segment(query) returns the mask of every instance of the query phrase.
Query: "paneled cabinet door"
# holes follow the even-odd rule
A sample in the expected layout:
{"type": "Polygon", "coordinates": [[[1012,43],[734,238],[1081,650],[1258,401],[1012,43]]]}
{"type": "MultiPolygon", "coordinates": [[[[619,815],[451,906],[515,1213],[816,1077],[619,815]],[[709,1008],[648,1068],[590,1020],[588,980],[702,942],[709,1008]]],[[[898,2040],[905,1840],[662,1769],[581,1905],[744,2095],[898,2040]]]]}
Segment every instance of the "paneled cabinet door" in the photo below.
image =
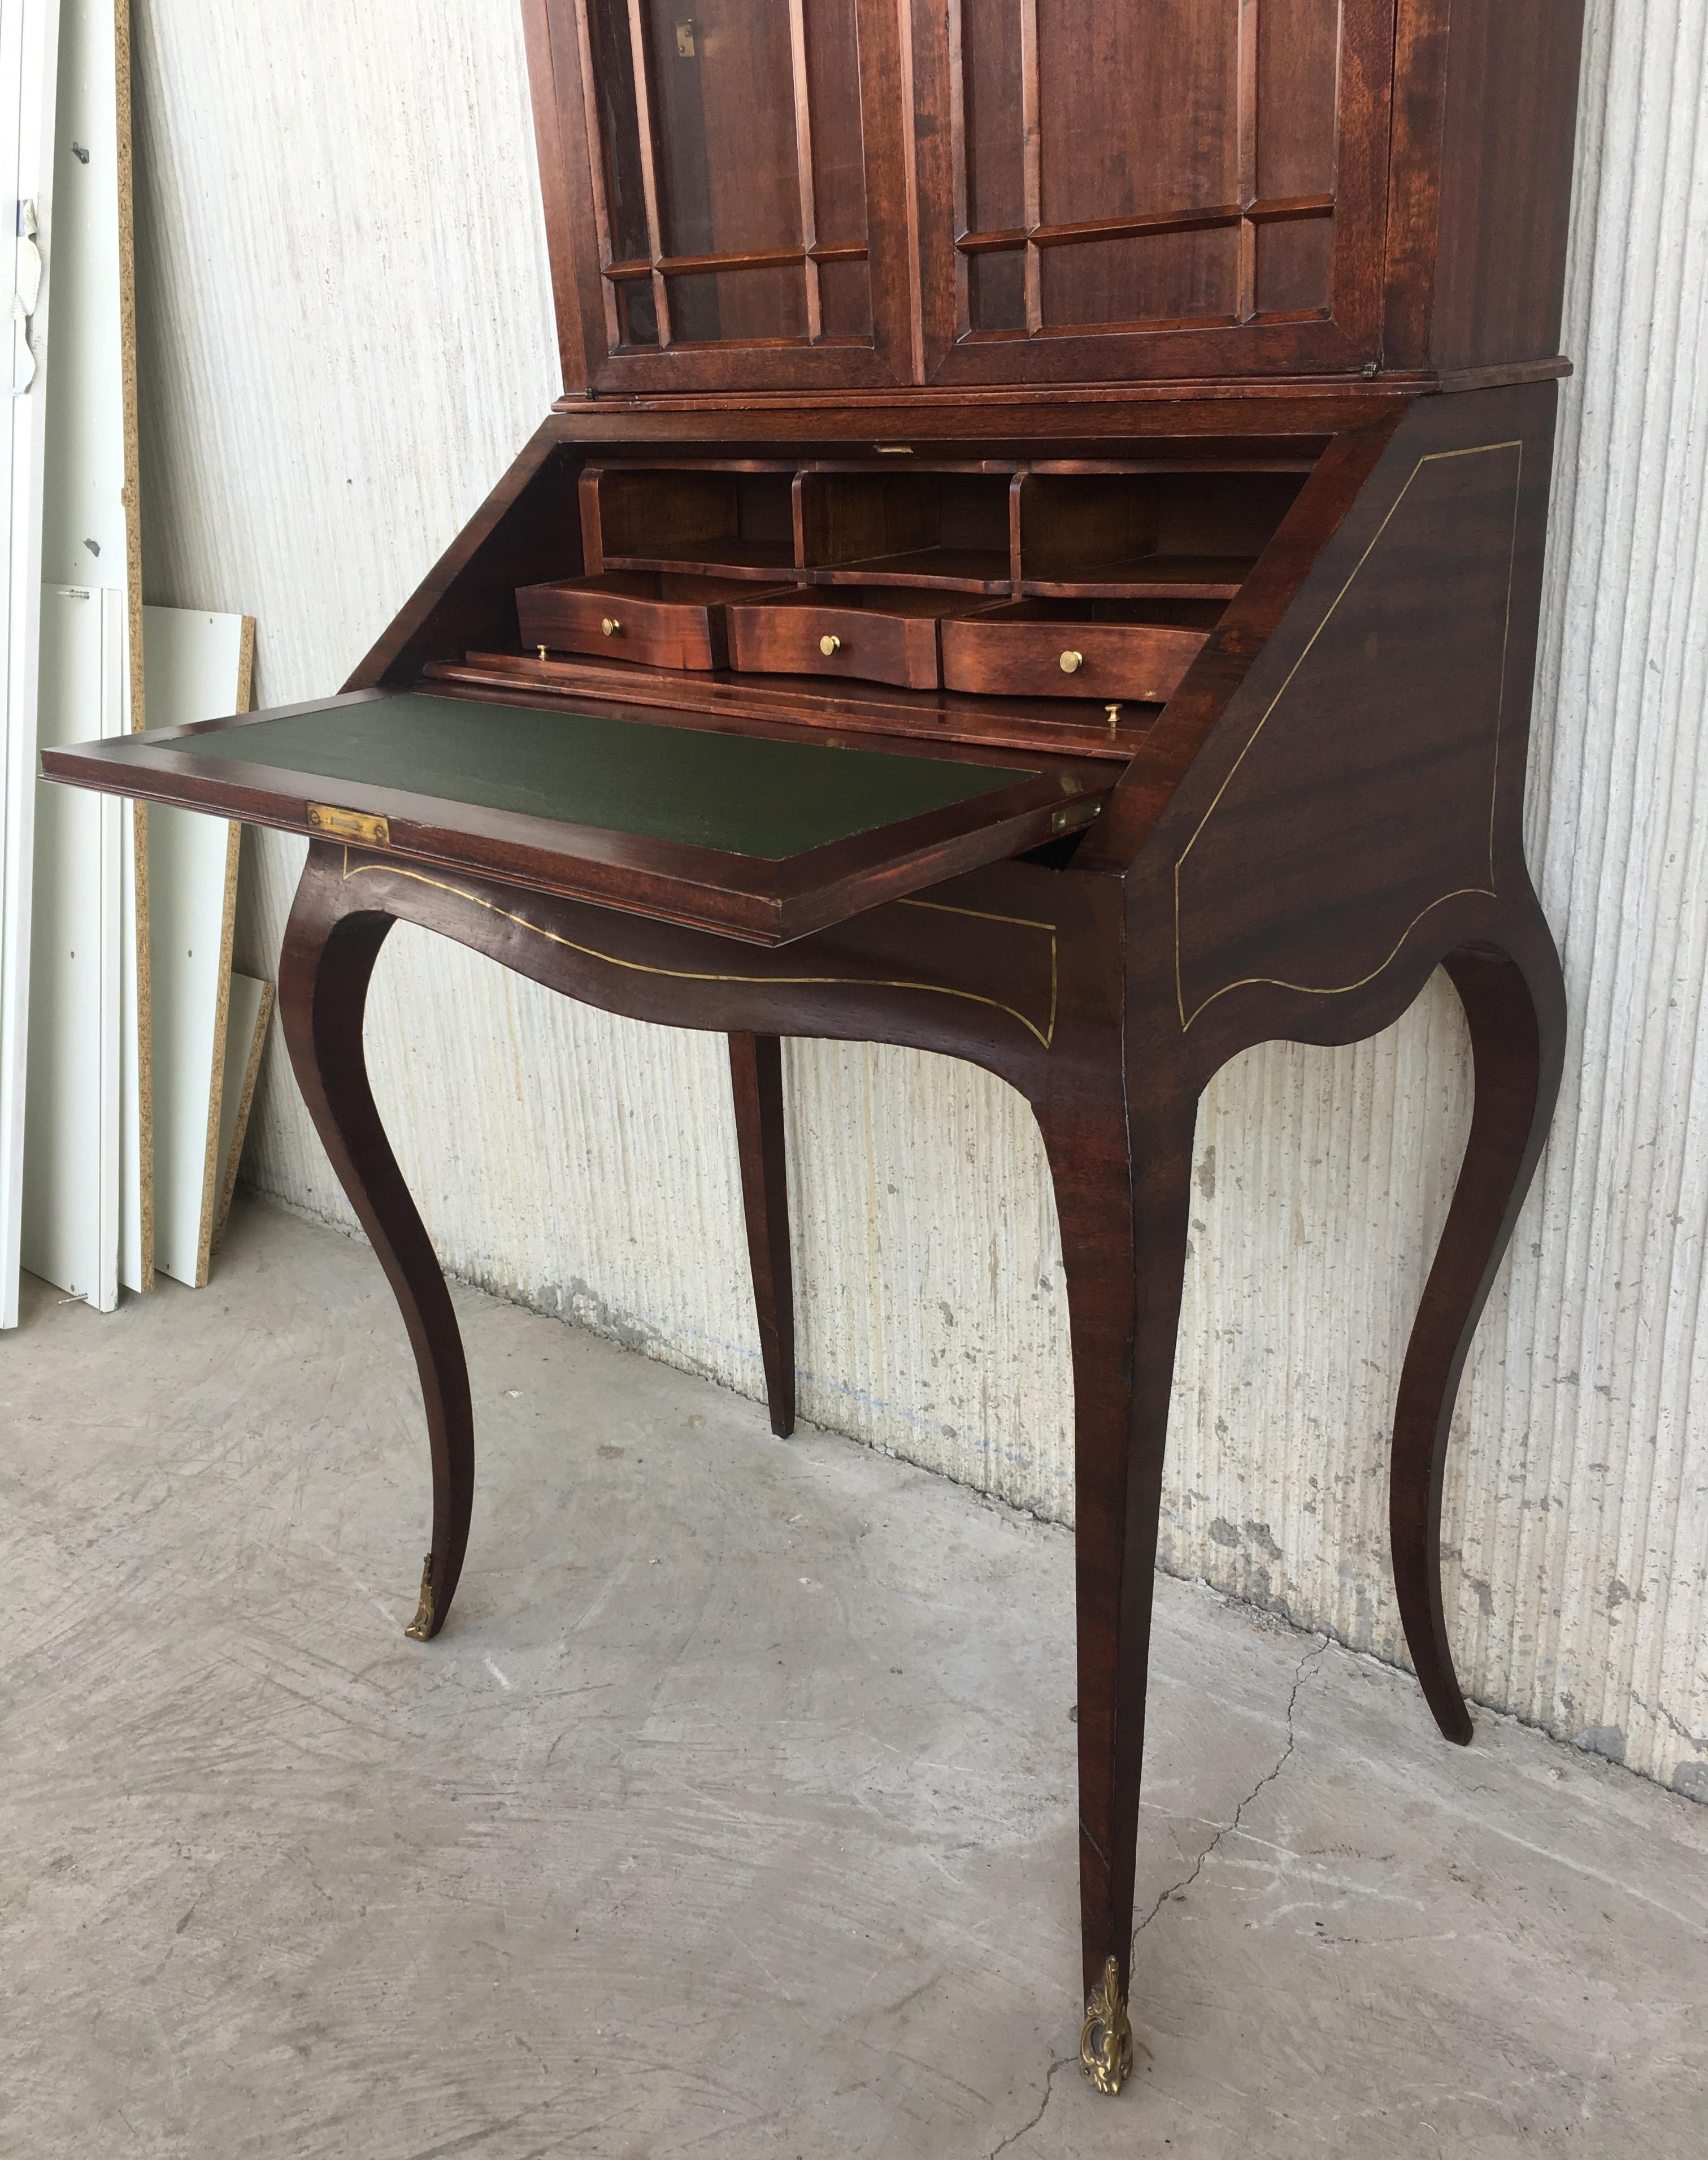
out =
{"type": "Polygon", "coordinates": [[[568,378],[608,392],[884,386],[908,378],[911,351],[901,32],[896,0],[534,0],[532,61],[548,228],[568,378]]]}
{"type": "Polygon", "coordinates": [[[1084,382],[1358,369],[1378,354],[1394,0],[913,0],[922,298],[927,379],[945,384],[1084,382]]]}

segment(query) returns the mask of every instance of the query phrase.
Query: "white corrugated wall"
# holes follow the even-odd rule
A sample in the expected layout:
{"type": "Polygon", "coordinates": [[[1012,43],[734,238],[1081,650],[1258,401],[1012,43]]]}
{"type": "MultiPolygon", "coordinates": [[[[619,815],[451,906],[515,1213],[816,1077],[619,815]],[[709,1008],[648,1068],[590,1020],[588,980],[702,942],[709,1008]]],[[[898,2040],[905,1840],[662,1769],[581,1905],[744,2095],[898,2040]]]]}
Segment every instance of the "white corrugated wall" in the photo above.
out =
{"type": "MultiPolygon", "coordinates": [[[[1530,819],[1533,861],[1565,950],[1574,1028],[1557,1129],[1464,1389],[1447,1507],[1455,1641],[1472,1693],[1708,1800],[1708,1342],[1704,1305],[1708,880],[1698,776],[1705,693],[1708,143],[1705,143],[1705,0],[1591,0],[1566,342],[1581,368],[1565,399],[1530,819]]],[[[259,698],[280,703],[335,686],[501,472],[558,388],[520,38],[511,7],[485,0],[280,0],[259,11],[137,0],[145,540],[150,599],[257,615],[259,698]]],[[[1390,1659],[1402,1656],[1385,1554],[1385,1430],[1405,1338],[1469,1113],[1466,1041],[1452,994],[1439,984],[1388,1036],[1342,1053],[1269,1046],[1227,1071],[1205,1102],[1165,1528],[1165,1561],[1390,1659]]],[[[759,1387],[721,1042],[604,1019],[406,927],[382,959],[369,1031],[379,1095],[442,1254],[458,1273],[755,1394],[759,1387]]],[[[1020,1100],[977,1072],[901,1051],[797,1044],[787,1067],[805,1415],[1052,1516],[1071,1517],[1070,1379],[1054,1219],[1036,1135],[1020,1100]]],[[[350,1218],[276,1054],[258,1103],[248,1172],[258,1187],[338,1222],[350,1218]]],[[[240,960],[268,969],[300,858],[293,844],[267,835],[247,847],[240,960]]]]}

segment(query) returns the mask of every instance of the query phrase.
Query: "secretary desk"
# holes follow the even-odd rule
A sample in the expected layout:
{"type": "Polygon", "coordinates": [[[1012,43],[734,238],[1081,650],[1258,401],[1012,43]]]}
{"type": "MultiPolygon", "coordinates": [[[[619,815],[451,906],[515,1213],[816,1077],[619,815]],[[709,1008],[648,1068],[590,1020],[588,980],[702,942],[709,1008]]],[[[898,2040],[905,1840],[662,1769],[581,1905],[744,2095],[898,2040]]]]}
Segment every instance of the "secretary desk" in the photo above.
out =
{"type": "Polygon", "coordinates": [[[471,1402],[452,1303],[376,1114],[363,1062],[363,1007],[392,923],[413,922],[594,1006],[728,1036],[755,1290],[774,1429],[792,1428],[794,1362],[779,1038],[828,1036],[911,1046],[988,1067],[1033,1105],[1053,1177],[1070,1314],[1074,1388],[1083,2068],[1108,2093],[1128,2076],[1134,1873],[1158,1507],[1186,1244],[1196,1103],[1218,1067],[1266,1039],[1343,1045],[1389,1026],[1444,967],[1470,1025],[1476,1103],[1462,1171],[1402,1370],[1391,1451],[1392,1565],[1409,1652],[1441,1732],[1469,1738],[1439,1583],[1443,1460],[1461,1369],[1552,1114],[1566,1025],[1559,958],[1524,866],[1521,827],[1555,402],[1582,0],[525,0],[528,64],[566,392],[340,694],[313,704],[44,754],[49,776],[306,834],[309,849],[281,958],[281,1013],[295,1073],[330,1158],[394,1287],[418,1363],[432,1449],[433,1527],[413,1636],[444,1628],[465,1554],[474,1482],[471,1402]]]}

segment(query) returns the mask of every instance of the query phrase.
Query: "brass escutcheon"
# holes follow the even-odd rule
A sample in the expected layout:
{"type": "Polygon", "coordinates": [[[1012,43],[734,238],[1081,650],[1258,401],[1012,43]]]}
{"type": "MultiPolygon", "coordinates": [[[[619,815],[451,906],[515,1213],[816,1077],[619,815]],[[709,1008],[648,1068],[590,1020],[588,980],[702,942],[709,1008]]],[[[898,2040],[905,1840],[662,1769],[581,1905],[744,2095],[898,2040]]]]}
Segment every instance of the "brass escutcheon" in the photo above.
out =
{"type": "Polygon", "coordinates": [[[330,805],[312,803],[306,806],[306,822],[312,830],[328,835],[383,847],[390,844],[388,821],[386,818],[330,805]]]}

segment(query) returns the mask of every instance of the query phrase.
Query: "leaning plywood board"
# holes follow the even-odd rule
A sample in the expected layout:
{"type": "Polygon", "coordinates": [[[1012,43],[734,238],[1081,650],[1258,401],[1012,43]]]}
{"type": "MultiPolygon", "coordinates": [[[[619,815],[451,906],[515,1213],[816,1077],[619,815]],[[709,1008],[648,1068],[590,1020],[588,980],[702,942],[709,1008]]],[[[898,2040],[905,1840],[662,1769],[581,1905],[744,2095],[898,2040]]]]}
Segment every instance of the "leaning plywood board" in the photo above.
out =
{"type": "Polygon", "coordinates": [[[213,1229],[212,1249],[217,1253],[224,1236],[236,1183],[245,1136],[276,994],[275,985],[236,974],[231,978],[227,1050],[221,1114],[219,1152],[223,1166],[220,1197],[213,1229]]]}
{"type": "Polygon", "coordinates": [[[50,220],[60,0],[9,0],[0,10],[0,202],[16,205],[8,327],[2,333],[9,355],[8,413],[0,429],[0,1329],[17,1326],[23,1186],[39,662],[48,280],[44,274],[50,220]]]}
{"type": "MultiPolygon", "coordinates": [[[[77,662],[59,669],[51,701],[44,679],[37,730],[41,745],[142,726],[143,719],[137,616],[136,440],[129,210],[127,0],[61,0],[52,236],[55,307],[53,366],[47,386],[42,562],[46,605],[59,606],[70,626],[76,594],[87,595],[101,618],[99,669],[86,664],[86,632],[65,631],[77,662]]],[[[123,1249],[123,1280],[141,1289],[152,1284],[146,860],[137,845],[139,818],[127,812],[99,851],[100,892],[115,894],[117,939],[97,970],[79,968],[54,916],[32,934],[31,1021],[50,1015],[49,1072],[70,1041],[113,1046],[113,1064],[69,1093],[38,1075],[31,1051],[26,1096],[23,1264],[106,1308],[116,1301],[123,1249]],[[54,1271],[64,1254],[86,1254],[92,1236],[112,1244],[92,1268],[80,1256],[75,1285],[54,1271]],[[75,1223],[55,1220],[55,1207],[92,1207],[98,1195],[101,1212],[75,1223]],[[106,1170],[117,1134],[116,1207],[110,1206],[106,1170]]],[[[75,879],[98,875],[83,828],[43,791],[38,800],[34,889],[80,921],[75,879]]]]}
{"type": "MultiPolygon", "coordinates": [[[[123,806],[115,798],[97,802],[77,792],[42,783],[37,805],[21,1263],[31,1272],[104,1311],[117,1306],[119,1225],[121,956],[123,806]]],[[[124,636],[122,595],[98,589],[46,587],[42,595],[39,737],[44,745],[78,740],[91,725],[105,735],[123,731],[124,636]]]]}
{"type": "MultiPolygon", "coordinates": [[[[155,1254],[161,1270],[193,1288],[206,1281],[223,1180],[221,1119],[227,1052],[228,1004],[241,828],[236,823],[157,805],[150,820],[151,968],[153,1028],[155,1254]]],[[[143,611],[151,719],[155,726],[178,726],[248,709],[253,646],[253,619],[151,606],[143,611]]],[[[234,1053],[247,1060],[247,1039],[234,1046],[234,1053]]]]}

